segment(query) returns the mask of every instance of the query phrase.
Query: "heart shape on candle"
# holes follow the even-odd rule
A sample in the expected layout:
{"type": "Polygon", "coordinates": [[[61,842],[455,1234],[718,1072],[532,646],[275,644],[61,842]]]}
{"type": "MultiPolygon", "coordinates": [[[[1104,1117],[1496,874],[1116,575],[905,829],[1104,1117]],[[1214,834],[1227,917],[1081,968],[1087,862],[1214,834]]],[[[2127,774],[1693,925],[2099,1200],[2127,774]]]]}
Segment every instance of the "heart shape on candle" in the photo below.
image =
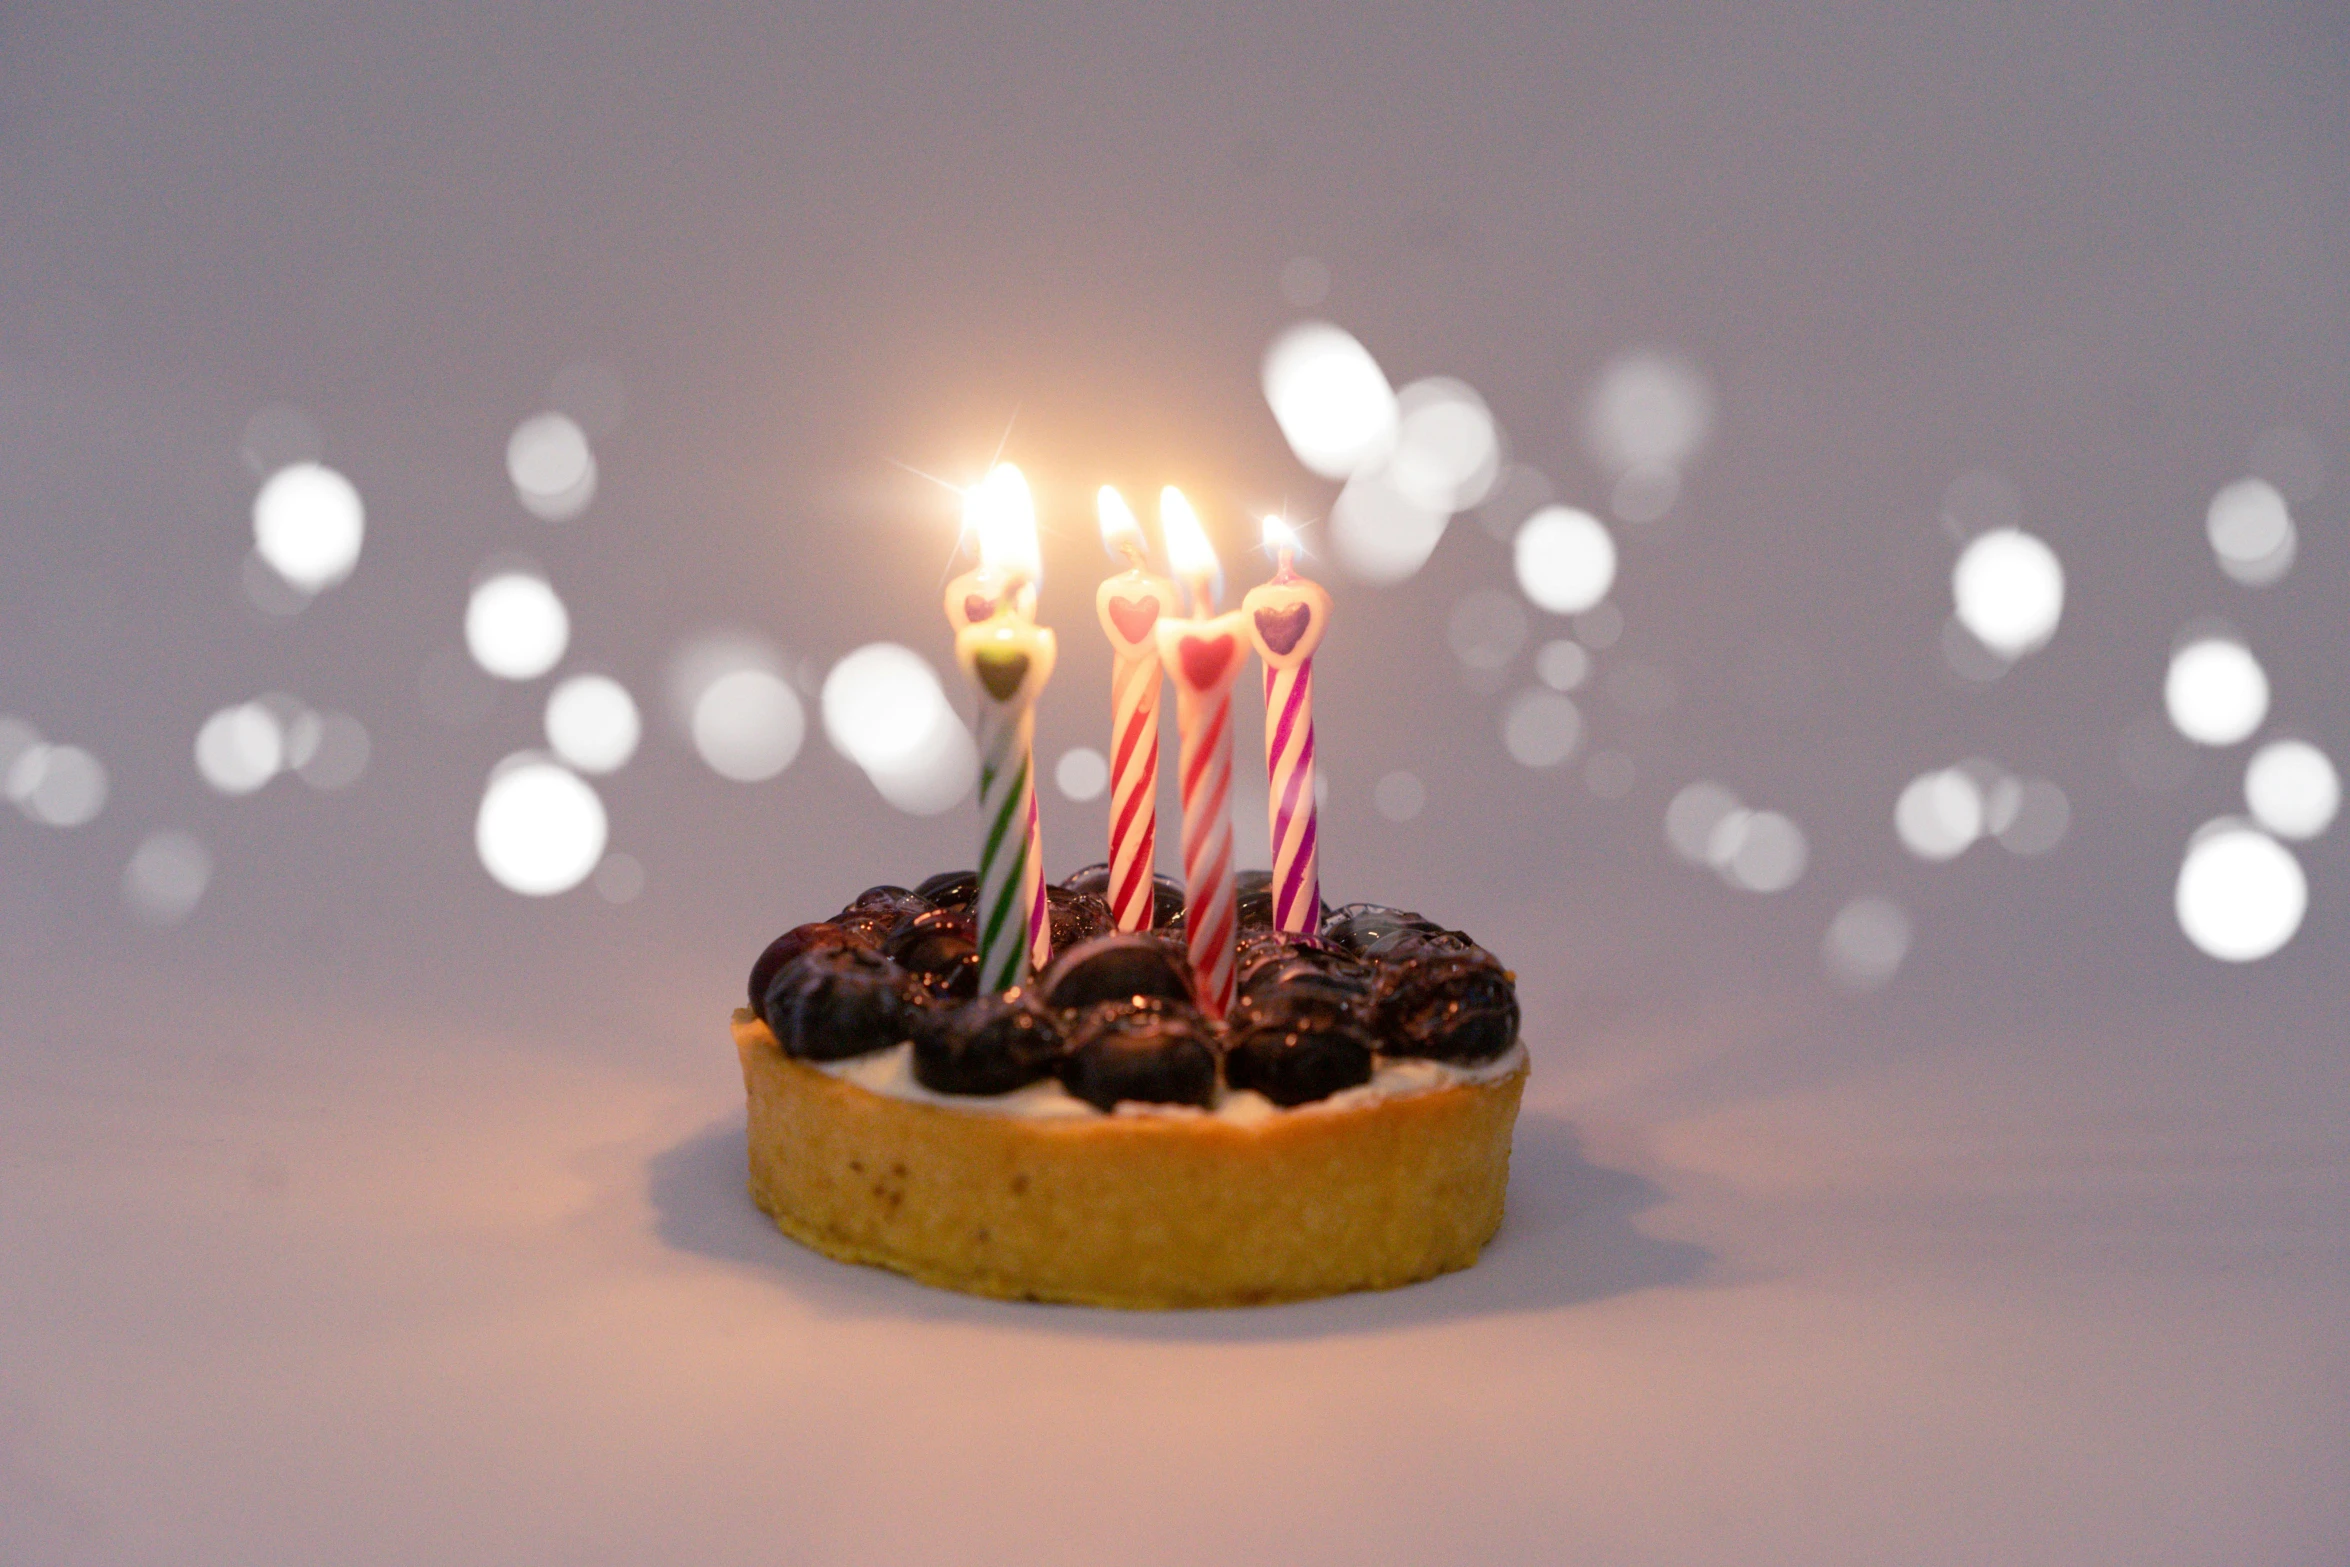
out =
{"type": "Polygon", "coordinates": [[[1179,655],[1186,679],[1196,690],[1213,687],[1230,667],[1237,649],[1236,639],[1229,635],[1206,638],[1186,635],[1179,641],[1179,655]]]}
{"type": "Polygon", "coordinates": [[[965,617],[972,623],[984,622],[995,613],[996,601],[992,598],[977,593],[967,594],[964,603],[965,617]]]}
{"type": "Polygon", "coordinates": [[[1131,644],[1140,644],[1149,635],[1159,616],[1160,606],[1156,597],[1145,597],[1137,600],[1114,596],[1109,600],[1107,614],[1121,635],[1131,644]]]}
{"type": "Polygon", "coordinates": [[[1027,653],[999,649],[981,649],[972,655],[977,675],[984,688],[999,702],[1009,701],[1018,691],[1031,665],[1027,653]]]}
{"type": "Polygon", "coordinates": [[[1257,609],[1254,617],[1255,625],[1266,646],[1276,654],[1286,656],[1296,647],[1308,628],[1311,618],[1311,606],[1300,601],[1280,610],[1268,608],[1257,609]]]}

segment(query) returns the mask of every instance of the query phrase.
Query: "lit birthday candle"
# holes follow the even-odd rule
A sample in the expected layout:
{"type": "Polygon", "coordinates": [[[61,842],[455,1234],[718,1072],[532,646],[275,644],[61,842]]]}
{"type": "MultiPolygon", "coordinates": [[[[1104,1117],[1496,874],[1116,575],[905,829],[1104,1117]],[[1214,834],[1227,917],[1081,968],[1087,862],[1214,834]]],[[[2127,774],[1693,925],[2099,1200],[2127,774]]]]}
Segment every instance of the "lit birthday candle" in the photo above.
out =
{"type": "MultiPolygon", "coordinates": [[[[955,637],[957,658],[978,693],[981,831],[978,897],[974,912],[980,956],[980,988],[988,993],[1023,984],[1045,954],[1038,950],[1038,913],[1043,909],[1041,864],[1038,851],[1033,769],[1034,702],[1052,674],[1057,648],[1053,632],[1036,626],[1022,603],[1033,604],[1032,587],[1039,569],[1033,510],[1024,478],[1011,464],[999,464],[973,493],[968,514],[979,536],[982,575],[992,586],[991,613],[984,619],[966,620],[955,637]]],[[[1040,933],[1049,952],[1049,927],[1040,933]]],[[[958,607],[950,592],[950,620],[958,607]]]]}
{"type": "Polygon", "coordinates": [[[1232,740],[1230,690],[1245,658],[1245,615],[1239,611],[1215,614],[1218,563],[1193,511],[1178,490],[1168,486],[1161,496],[1161,527],[1171,565],[1190,590],[1192,615],[1181,618],[1162,617],[1156,630],[1160,659],[1176,687],[1183,817],[1182,843],[1186,882],[1186,945],[1203,1011],[1218,1019],[1228,1014],[1234,998],[1237,951],[1237,919],[1229,805],[1232,740]]]}
{"type": "Polygon", "coordinates": [[[1110,824],[1108,849],[1109,899],[1118,930],[1143,931],[1152,926],[1161,664],[1155,631],[1161,619],[1180,608],[1173,583],[1145,570],[1145,543],[1138,520],[1114,487],[1104,486],[1096,497],[1104,548],[1128,567],[1104,581],[1097,592],[1097,612],[1113,649],[1110,824]]]}
{"type": "MultiPolygon", "coordinates": [[[[1014,464],[999,464],[966,498],[965,527],[979,542],[980,565],[948,582],[943,602],[950,627],[958,639],[964,630],[1003,611],[1033,621],[1040,562],[1035,541],[1033,505],[1023,476],[1014,464]]],[[[1050,958],[1049,909],[1044,879],[1040,823],[1031,776],[1026,807],[1028,919],[1031,967],[1040,971],[1050,958]]]]}
{"type": "Polygon", "coordinates": [[[1296,535],[1282,519],[1269,515],[1263,522],[1264,544],[1277,561],[1274,579],[1247,592],[1242,603],[1250,637],[1264,666],[1266,712],[1265,739],[1272,863],[1272,897],[1275,929],[1294,934],[1314,934],[1320,929],[1312,676],[1312,656],[1326,629],[1331,602],[1325,589],[1295,573],[1296,535]]]}

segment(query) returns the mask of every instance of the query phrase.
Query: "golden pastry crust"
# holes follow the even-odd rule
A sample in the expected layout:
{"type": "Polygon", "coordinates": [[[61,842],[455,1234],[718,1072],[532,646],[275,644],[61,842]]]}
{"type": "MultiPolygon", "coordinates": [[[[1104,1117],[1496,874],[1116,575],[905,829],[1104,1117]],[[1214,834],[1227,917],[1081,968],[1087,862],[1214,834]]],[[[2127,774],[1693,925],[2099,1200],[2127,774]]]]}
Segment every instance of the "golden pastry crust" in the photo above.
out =
{"type": "Polygon", "coordinates": [[[1247,1305],[1398,1286],[1471,1265],[1502,1218],[1511,1136],[1527,1071],[1344,1106],[1302,1106],[1245,1125],[1201,1114],[1044,1119],[977,1113],[878,1094],[786,1056],[762,1021],[739,1009],[732,1025],[748,1091],[750,1194],[787,1235],[833,1258],[895,1269],[925,1283],[988,1296],[1146,1309],[1247,1305]]]}

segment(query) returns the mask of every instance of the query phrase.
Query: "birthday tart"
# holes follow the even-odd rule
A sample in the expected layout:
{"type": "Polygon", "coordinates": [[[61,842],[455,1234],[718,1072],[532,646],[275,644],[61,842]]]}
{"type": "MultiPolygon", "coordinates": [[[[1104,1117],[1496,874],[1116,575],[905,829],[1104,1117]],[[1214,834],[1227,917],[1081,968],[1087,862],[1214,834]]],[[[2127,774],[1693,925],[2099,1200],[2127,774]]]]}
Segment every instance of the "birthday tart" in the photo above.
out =
{"type": "Polygon", "coordinates": [[[1233,1306],[1399,1286],[1472,1264],[1502,1217],[1511,1135],[1527,1071],[1513,976],[1466,936],[1404,911],[1362,904],[1332,911],[1316,937],[1273,932],[1265,876],[1240,877],[1240,998],[1224,1022],[1201,1013],[1181,944],[1183,895],[1159,877],[1153,931],[1114,934],[1099,865],[1048,891],[1055,959],[1030,987],[979,995],[970,872],[867,891],[832,919],[787,931],[761,954],[732,1027],[748,1090],[750,1194],[787,1235],[825,1254],[976,1294],[1134,1308],[1233,1306]]]}

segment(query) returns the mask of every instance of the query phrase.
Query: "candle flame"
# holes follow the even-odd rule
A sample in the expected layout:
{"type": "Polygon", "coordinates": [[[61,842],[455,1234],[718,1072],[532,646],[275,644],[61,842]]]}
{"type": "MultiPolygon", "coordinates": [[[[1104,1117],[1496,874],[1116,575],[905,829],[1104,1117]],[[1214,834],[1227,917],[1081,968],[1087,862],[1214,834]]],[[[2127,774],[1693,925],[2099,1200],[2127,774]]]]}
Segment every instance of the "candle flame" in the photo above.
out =
{"type": "Polygon", "coordinates": [[[1115,487],[1104,484],[1097,493],[1097,509],[1104,548],[1111,555],[1139,563],[1147,548],[1141,526],[1133,511],[1115,487]]]}
{"type": "Polygon", "coordinates": [[[1262,519],[1262,545],[1265,550],[1278,556],[1296,552],[1299,547],[1298,534],[1281,516],[1269,514],[1262,519]]]}
{"type": "Polygon", "coordinates": [[[1195,613],[1206,613],[1213,605],[1214,585],[1220,577],[1220,564],[1191,505],[1178,489],[1169,485],[1162,490],[1160,500],[1160,525],[1170,564],[1176,574],[1188,583],[1201,602],[1195,605],[1195,613]]]}
{"type": "Polygon", "coordinates": [[[978,539],[981,567],[1022,583],[1034,583],[1042,573],[1033,500],[1026,479],[1016,464],[998,463],[966,496],[964,520],[966,530],[978,539]]]}

